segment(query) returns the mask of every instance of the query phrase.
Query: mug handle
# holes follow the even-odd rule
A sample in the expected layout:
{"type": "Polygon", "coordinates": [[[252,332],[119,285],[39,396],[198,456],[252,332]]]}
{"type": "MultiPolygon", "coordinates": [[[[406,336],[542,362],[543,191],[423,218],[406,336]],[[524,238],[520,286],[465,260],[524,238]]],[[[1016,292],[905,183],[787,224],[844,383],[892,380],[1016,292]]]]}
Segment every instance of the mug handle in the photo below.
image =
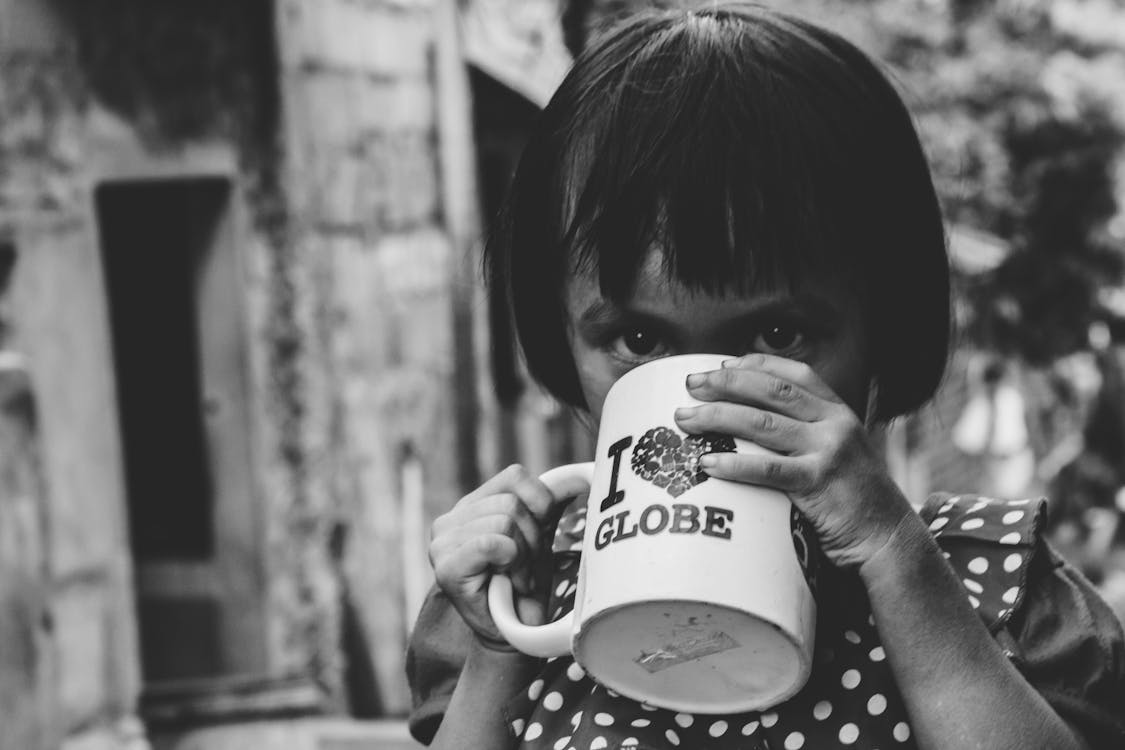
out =
{"type": "MultiPolygon", "coordinates": [[[[512,582],[506,574],[495,573],[490,580],[488,595],[488,604],[491,616],[498,629],[509,644],[525,654],[543,658],[566,655],[570,653],[570,639],[574,618],[573,610],[557,621],[538,626],[529,626],[520,621],[515,611],[512,582]]],[[[589,488],[592,481],[594,463],[589,462],[565,465],[550,470],[539,477],[557,499],[571,498],[589,488]]]]}

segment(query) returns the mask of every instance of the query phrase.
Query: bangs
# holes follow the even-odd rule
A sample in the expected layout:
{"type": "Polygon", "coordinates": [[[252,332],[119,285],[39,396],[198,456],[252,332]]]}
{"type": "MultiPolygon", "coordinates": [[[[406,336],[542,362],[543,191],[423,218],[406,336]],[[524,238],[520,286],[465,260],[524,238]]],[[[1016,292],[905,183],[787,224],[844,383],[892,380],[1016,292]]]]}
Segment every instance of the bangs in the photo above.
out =
{"type": "MultiPolygon", "coordinates": [[[[862,151],[853,140],[862,137],[862,123],[841,122],[840,113],[856,109],[842,101],[842,89],[855,89],[855,81],[841,82],[841,65],[824,65],[831,53],[796,23],[785,29],[785,45],[769,28],[717,11],[696,13],[688,23],[670,24],[621,51],[610,38],[603,49],[608,58],[627,61],[614,67],[591,66],[602,79],[597,86],[579,84],[594,95],[583,97],[556,129],[560,142],[556,194],[563,197],[556,235],[575,268],[598,273],[603,293],[615,301],[626,297],[649,250],[661,248],[668,274],[690,288],[716,292],[796,285],[813,269],[819,274],[849,270],[856,208],[849,195],[847,152],[862,151]]],[[[626,26],[618,35],[625,44],[634,39],[626,26]]]]}

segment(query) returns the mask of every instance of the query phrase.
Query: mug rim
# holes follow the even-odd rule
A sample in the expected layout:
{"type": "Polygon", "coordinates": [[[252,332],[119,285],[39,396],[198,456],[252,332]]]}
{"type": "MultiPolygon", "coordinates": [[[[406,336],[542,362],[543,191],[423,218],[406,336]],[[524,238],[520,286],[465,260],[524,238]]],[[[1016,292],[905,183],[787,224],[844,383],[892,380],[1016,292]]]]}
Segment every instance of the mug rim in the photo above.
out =
{"type": "MultiPolygon", "coordinates": [[[[714,365],[711,369],[717,368],[724,361],[737,358],[732,355],[716,353],[691,353],[689,354],[678,354],[657,358],[641,364],[631,369],[618,378],[608,390],[606,396],[607,400],[611,398],[616,391],[642,375],[650,375],[657,369],[674,365],[679,366],[684,365],[686,360],[699,360],[706,361],[714,365]]],[[[710,365],[701,365],[702,368],[706,368],[710,365]]]]}

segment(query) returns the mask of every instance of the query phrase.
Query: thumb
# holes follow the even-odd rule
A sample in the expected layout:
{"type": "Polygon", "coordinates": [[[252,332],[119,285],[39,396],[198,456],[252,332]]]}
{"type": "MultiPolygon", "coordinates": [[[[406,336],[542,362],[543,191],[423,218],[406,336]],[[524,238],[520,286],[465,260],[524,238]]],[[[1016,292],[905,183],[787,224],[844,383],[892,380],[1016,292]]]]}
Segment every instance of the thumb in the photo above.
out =
{"type": "Polygon", "coordinates": [[[516,608],[520,621],[527,625],[540,625],[545,623],[545,605],[535,597],[517,596],[516,601],[516,608]]]}

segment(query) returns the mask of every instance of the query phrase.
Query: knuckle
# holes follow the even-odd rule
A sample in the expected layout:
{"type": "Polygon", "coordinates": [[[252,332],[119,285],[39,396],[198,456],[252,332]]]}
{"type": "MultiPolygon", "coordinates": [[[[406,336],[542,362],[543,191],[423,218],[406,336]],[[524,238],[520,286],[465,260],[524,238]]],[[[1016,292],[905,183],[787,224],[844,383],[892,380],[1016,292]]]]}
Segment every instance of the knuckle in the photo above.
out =
{"type": "Polygon", "coordinates": [[[759,352],[748,354],[743,360],[743,364],[749,367],[757,369],[761,369],[765,367],[767,363],[767,359],[765,355],[759,352]]]}
{"type": "Polygon", "coordinates": [[[448,583],[456,579],[456,576],[451,568],[451,565],[448,559],[437,559],[433,565],[435,579],[440,586],[444,589],[448,583]]]}
{"type": "Polygon", "coordinates": [[[509,517],[514,516],[519,513],[521,507],[521,503],[518,497],[512,493],[504,493],[498,496],[499,509],[501,513],[509,517]]]}
{"type": "Polygon", "coordinates": [[[789,402],[793,400],[796,392],[792,383],[780,378],[774,377],[770,379],[768,388],[770,395],[782,402],[789,402]]]}
{"type": "Polygon", "coordinates": [[[765,465],[765,475],[767,480],[772,483],[780,482],[785,479],[785,467],[779,461],[773,460],[768,460],[765,465]]]}
{"type": "Polygon", "coordinates": [[[771,433],[776,431],[778,427],[778,419],[770,412],[762,410],[757,413],[757,427],[760,432],[771,433]]]}
{"type": "Polygon", "coordinates": [[[526,467],[518,463],[513,463],[503,470],[502,475],[511,482],[517,482],[528,478],[530,475],[526,467]]]}

